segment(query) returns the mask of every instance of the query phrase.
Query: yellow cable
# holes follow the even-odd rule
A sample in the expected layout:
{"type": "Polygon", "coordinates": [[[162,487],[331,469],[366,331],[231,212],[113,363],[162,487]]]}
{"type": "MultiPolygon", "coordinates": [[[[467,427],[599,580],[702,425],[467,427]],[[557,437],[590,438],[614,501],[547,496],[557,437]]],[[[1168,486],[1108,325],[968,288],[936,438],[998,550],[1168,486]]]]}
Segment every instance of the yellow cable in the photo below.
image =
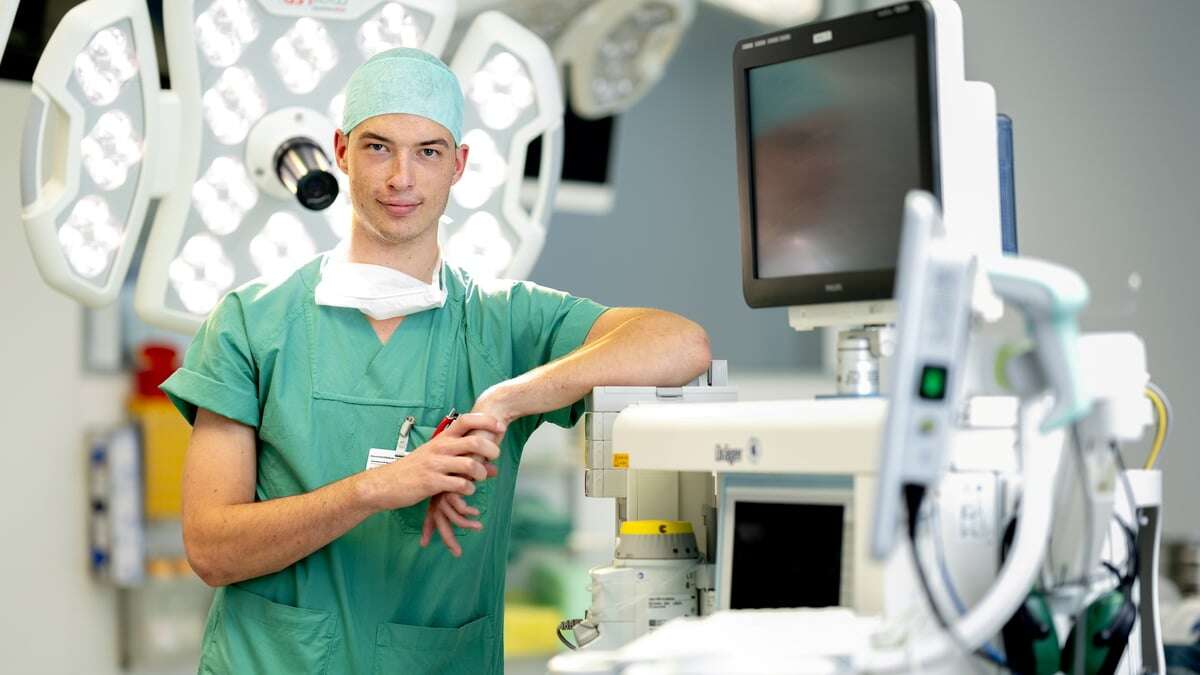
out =
{"type": "Polygon", "coordinates": [[[1145,395],[1151,400],[1156,412],[1157,427],[1155,436],[1149,456],[1147,458],[1143,468],[1148,470],[1153,468],[1157,460],[1164,443],[1169,422],[1166,409],[1161,397],[1150,388],[1145,388],[1145,395]]]}

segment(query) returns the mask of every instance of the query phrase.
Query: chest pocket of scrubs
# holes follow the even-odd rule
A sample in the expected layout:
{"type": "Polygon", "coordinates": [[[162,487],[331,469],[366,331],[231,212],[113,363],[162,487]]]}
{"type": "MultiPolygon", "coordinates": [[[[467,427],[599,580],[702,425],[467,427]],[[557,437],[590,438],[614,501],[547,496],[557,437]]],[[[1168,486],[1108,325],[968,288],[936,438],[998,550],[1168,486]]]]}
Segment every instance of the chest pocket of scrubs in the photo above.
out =
{"type": "MultiPolygon", "coordinates": [[[[476,491],[473,495],[465,497],[466,502],[481,513],[477,519],[484,524],[485,532],[488,526],[487,517],[490,507],[494,485],[496,478],[491,478],[475,483],[476,491]]],[[[396,510],[404,531],[412,533],[420,533],[424,522],[429,500],[424,500],[413,506],[396,510]]],[[[428,442],[432,437],[435,427],[416,425],[410,430],[409,447],[410,453],[428,442]]],[[[460,536],[470,536],[483,533],[454,527],[456,534],[460,536]]]]}

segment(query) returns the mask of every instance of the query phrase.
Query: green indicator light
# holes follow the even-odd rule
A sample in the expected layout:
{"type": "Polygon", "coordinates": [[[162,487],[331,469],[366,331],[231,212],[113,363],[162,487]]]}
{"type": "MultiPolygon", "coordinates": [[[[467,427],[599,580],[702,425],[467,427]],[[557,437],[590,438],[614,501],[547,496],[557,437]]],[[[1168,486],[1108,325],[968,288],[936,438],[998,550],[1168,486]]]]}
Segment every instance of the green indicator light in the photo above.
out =
{"type": "Polygon", "coordinates": [[[919,394],[921,398],[932,400],[940,400],[944,399],[946,391],[947,369],[943,367],[935,366],[925,366],[921,373],[919,394]]]}

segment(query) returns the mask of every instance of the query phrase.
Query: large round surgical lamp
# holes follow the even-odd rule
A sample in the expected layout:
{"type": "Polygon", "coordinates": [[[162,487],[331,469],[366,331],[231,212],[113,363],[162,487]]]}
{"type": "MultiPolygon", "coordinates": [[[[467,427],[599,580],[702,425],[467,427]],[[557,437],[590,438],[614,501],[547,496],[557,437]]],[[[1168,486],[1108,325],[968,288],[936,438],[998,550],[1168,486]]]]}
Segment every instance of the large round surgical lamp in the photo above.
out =
{"type": "Polygon", "coordinates": [[[485,7],[497,8],[507,12],[551,45],[557,60],[568,76],[571,108],[582,117],[595,119],[625,112],[658,82],[695,15],[697,0],[461,0],[460,5],[467,16],[485,7]]]}
{"type": "MultiPolygon", "coordinates": [[[[22,215],[38,267],[52,286],[94,307],[113,301],[123,282],[151,199],[159,199],[138,279],[134,307],[148,323],[192,333],[225,293],[252,279],[280,280],[319,251],[330,249],[349,232],[350,214],[344,175],[333,168],[332,140],[345,101],[341,91],[353,70],[371,55],[396,46],[418,47],[440,56],[456,16],[451,0],[317,0],[298,4],[262,0],[174,0],[164,4],[164,26],[173,90],[159,91],[153,36],[143,0],[90,0],[69,11],[50,40],[34,77],[33,100],[22,146],[22,215]]],[[[452,223],[442,227],[445,256],[482,274],[527,275],[540,250],[561,160],[561,95],[549,49],[535,36],[502,15],[491,13],[479,16],[451,65],[469,95],[465,118],[471,162],[447,209],[452,223]],[[517,207],[526,144],[540,136],[544,146],[538,205],[530,212],[517,207]]]]}
{"type": "Polygon", "coordinates": [[[598,0],[573,19],[556,42],[556,54],[568,73],[572,106],[581,117],[598,118],[623,112],[643,96],[658,82],[695,14],[695,0],[598,0]]]}

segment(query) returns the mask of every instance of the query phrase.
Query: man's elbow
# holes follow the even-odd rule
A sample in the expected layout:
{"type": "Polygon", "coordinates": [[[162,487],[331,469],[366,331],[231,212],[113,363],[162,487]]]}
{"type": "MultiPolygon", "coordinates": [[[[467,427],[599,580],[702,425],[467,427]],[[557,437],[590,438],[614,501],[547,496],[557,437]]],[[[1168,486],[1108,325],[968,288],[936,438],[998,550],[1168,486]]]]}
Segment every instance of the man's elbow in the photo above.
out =
{"type": "Polygon", "coordinates": [[[193,572],[207,585],[214,588],[228,585],[236,581],[220,564],[211,546],[205,544],[195,531],[194,527],[184,526],[184,545],[187,561],[193,572]]]}
{"type": "Polygon", "coordinates": [[[687,319],[687,328],[681,332],[683,343],[682,353],[686,356],[686,360],[693,377],[697,376],[709,369],[712,359],[711,345],[708,334],[702,326],[687,319]]]}
{"type": "Polygon", "coordinates": [[[198,568],[189,557],[189,564],[196,575],[203,583],[212,588],[218,588],[230,585],[234,580],[228,579],[215,573],[202,571],[202,568],[198,568]]]}
{"type": "Polygon", "coordinates": [[[205,556],[197,553],[193,548],[188,547],[187,558],[188,563],[194,573],[207,585],[215,588],[228,585],[233,582],[222,574],[218,566],[211,564],[205,556]]]}

